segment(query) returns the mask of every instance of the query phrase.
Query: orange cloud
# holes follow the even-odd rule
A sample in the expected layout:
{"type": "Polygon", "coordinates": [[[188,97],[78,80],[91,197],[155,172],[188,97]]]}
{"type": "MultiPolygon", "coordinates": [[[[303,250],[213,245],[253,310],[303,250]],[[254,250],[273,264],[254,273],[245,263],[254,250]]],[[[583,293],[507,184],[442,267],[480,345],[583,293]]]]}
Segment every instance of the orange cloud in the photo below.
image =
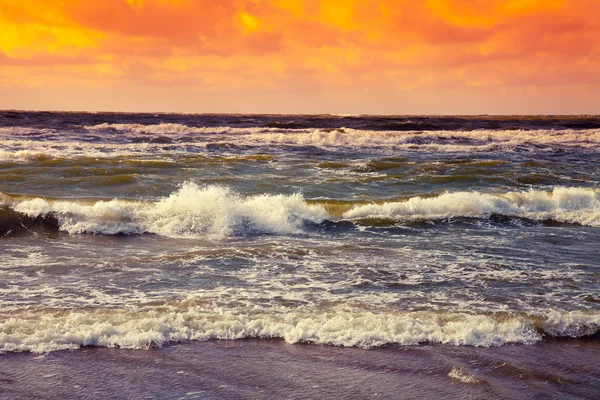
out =
{"type": "MultiPolygon", "coordinates": [[[[510,92],[528,93],[527,103],[506,103],[496,110],[544,110],[549,88],[578,97],[564,106],[564,112],[571,112],[576,105],[583,112],[600,111],[592,99],[600,82],[600,21],[600,2],[594,0],[247,0],[24,0],[4,0],[0,5],[0,89],[14,96],[0,98],[1,108],[47,108],[58,87],[78,94],[79,103],[71,108],[99,107],[112,110],[114,102],[95,93],[93,102],[86,97],[86,89],[97,87],[123,94],[120,107],[141,110],[151,106],[147,103],[148,87],[182,100],[163,104],[162,109],[189,109],[189,100],[211,105],[210,96],[218,95],[229,100],[230,107],[242,111],[247,97],[256,96],[264,111],[291,111],[276,108],[296,97],[298,111],[308,110],[316,97],[329,99],[322,112],[337,111],[342,104],[363,112],[394,112],[390,104],[407,96],[432,105],[457,93],[465,93],[464,113],[480,111],[481,99],[506,98],[510,92]],[[28,93],[27,104],[15,103],[19,89],[28,93]],[[540,102],[538,108],[531,108],[531,98],[540,102]]],[[[423,112],[447,112],[444,108],[430,110],[425,106],[423,112]]],[[[561,111],[554,102],[548,112],[561,111]]],[[[209,111],[230,111],[226,108],[209,111]]]]}

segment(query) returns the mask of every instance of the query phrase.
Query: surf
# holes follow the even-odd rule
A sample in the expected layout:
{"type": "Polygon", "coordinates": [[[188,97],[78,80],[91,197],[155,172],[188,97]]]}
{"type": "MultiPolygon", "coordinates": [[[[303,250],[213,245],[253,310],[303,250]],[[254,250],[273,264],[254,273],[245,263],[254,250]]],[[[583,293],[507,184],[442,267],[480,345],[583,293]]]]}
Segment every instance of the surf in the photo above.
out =
{"type": "Polygon", "coordinates": [[[361,201],[309,200],[299,193],[290,195],[272,194],[245,196],[227,187],[213,185],[203,186],[187,181],[170,195],[154,201],[126,199],[99,200],[89,199],[72,200],[2,195],[0,201],[3,210],[0,214],[0,233],[8,234],[26,229],[44,227],[74,234],[125,235],[153,234],[166,237],[191,238],[209,235],[216,237],[262,234],[284,235],[309,233],[311,228],[333,226],[385,226],[391,224],[424,221],[440,221],[462,218],[485,219],[502,223],[503,218],[517,218],[535,221],[549,221],[595,227],[600,227],[600,191],[592,188],[578,188],[556,187],[549,191],[535,190],[500,193],[462,192],[450,192],[435,196],[418,196],[396,201],[361,201]]]}
{"type": "Polygon", "coordinates": [[[510,344],[535,344],[547,338],[593,338],[600,330],[600,313],[593,311],[561,312],[547,309],[532,313],[467,314],[463,313],[422,311],[389,312],[346,309],[342,307],[308,310],[266,310],[234,309],[215,306],[194,306],[184,302],[167,304],[162,307],[146,307],[138,309],[80,309],[56,311],[31,309],[25,314],[7,315],[0,324],[0,353],[25,351],[39,353],[79,348],[83,346],[115,347],[131,349],[145,349],[190,341],[252,339],[282,339],[291,344],[304,343],[350,347],[373,348],[388,345],[413,346],[427,343],[460,346],[495,347],[510,344]]]}

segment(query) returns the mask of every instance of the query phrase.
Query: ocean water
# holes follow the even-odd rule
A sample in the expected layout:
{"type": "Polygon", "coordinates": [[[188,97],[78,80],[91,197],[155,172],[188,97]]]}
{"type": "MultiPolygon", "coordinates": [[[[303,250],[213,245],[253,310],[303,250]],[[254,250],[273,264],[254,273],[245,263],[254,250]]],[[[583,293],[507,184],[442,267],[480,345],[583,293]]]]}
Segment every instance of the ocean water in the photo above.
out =
{"type": "MultiPolygon", "coordinates": [[[[364,360],[426,348],[441,354],[462,354],[466,359],[439,372],[439,389],[447,379],[452,384],[491,387],[494,379],[478,377],[469,360],[474,351],[493,357],[543,354],[549,348],[565,359],[578,359],[583,345],[593,364],[600,356],[600,117],[462,117],[214,115],[0,112],[0,360],[7,369],[23,357],[91,347],[115,349],[122,357],[126,349],[171,352],[189,357],[181,348],[198,348],[198,342],[240,339],[272,339],[286,343],[359,352],[364,360]]],[[[567,370],[529,376],[540,395],[560,394],[590,399],[600,386],[598,370],[570,365],[567,370]]],[[[524,374],[504,374],[501,386],[509,390],[524,374]]],[[[485,373],[502,375],[501,357],[485,373]]],[[[471,389],[466,394],[503,396],[510,392],[477,392],[471,389]]],[[[265,345],[265,354],[277,354],[277,347],[265,345]]]]}

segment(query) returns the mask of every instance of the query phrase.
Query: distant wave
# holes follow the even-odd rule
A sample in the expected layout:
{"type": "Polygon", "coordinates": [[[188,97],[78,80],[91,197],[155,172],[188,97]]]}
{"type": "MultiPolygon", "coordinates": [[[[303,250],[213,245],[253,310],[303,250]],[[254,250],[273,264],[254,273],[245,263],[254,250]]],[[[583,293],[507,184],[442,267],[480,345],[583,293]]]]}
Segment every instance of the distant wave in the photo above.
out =
{"type": "Polygon", "coordinates": [[[543,340],[544,336],[570,338],[590,337],[598,334],[600,327],[600,313],[593,311],[562,312],[549,310],[528,314],[470,314],[446,312],[375,312],[336,308],[301,310],[252,311],[244,308],[236,309],[191,305],[184,302],[167,304],[163,307],[133,310],[115,309],[77,309],[68,311],[36,310],[28,309],[27,313],[5,316],[0,322],[0,353],[26,351],[39,353],[90,346],[116,347],[134,349],[143,349],[192,340],[263,338],[280,338],[289,343],[310,343],[370,348],[389,344],[404,345],[416,345],[422,343],[436,343],[488,347],[510,344],[532,344],[543,340]]]}
{"type": "Polygon", "coordinates": [[[439,148],[454,151],[471,148],[479,151],[502,150],[509,150],[519,145],[560,145],[578,147],[600,147],[600,129],[576,130],[495,130],[447,131],[442,130],[432,131],[382,131],[360,130],[348,128],[310,128],[292,129],[260,127],[245,128],[223,127],[191,127],[180,124],[159,124],[151,125],[129,124],[101,124],[85,128],[94,131],[114,131],[123,133],[180,135],[199,134],[211,134],[234,135],[240,141],[236,144],[268,144],[363,147],[368,146],[396,146],[434,150],[439,148]]]}
{"type": "Polygon", "coordinates": [[[47,161],[52,159],[65,160],[87,158],[93,158],[104,159],[137,156],[173,154],[184,154],[185,148],[178,151],[160,151],[164,145],[160,145],[147,143],[90,143],[75,141],[56,141],[48,142],[44,141],[22,140],[5,140],[0,142],[0,163],[8,163],[29,164],[47,161]]]}
{"type": "Polygon", "coordinates": [[[34,163],[40,160],[32,154],[42,154],[47,157],[62,158],[92,157],[111,158],[132,155],[176,155],[205,153],[220,149],[230,149],[243,146],[253,147],[294,148],[316,147],[342,149],[367,149],[371,151],[417,151],[463,153],[493,152],[497,153],[562,151],[567,150],[600,150],[600,129],[580,130],[497,131],[491,130],[459,131],[374,131],[345,128],[319,129],[309,128],[295,129],[256,127],[251,128],[221,127],[190,127],[180,124],[159,124],[151,125],[129,124],[102,124],[86,127],[84,132],[55,133],[49,138],[47,133],[40,133],[27,128],[13,127],[0,129],[0,162],[34,163]]]}
{"type": "Polygon", "coordinates": [[[0,150],[0,162],[7,162],[26,163],[47,160],[53,157],[42,151],[22,150],[8,151],[4,150],[0,150]]]}
{"type": "Polygon", "coordinates": [[[48,134],[56,132],[55,130],[48,128],[43,128],[43,129],[24,126],[10,126],[6,127],[0,126],[0,137],[5,136],[9,137],[20,136],[25,136],[39,134],[48,134]]]}
{"type": "Polygon", "coordinates": [[[596,227],[600,227],[600,191],[594,189],[558,187],[549,192],[536,190],[498,194],[471,192],[448,193],[429,198],[416,197],[405,200],[381,203],[345,203],[336,209],[327,201],[308,201],[301,195],[265,195],[245,197],[225,187],[215,186],[202,187],[188,182],[170,196],[154,202],[122,200],[98,201],[66,200],[35,198],[16,198],[6,195],[0,195],[0,228],[6,234],[27,227],[54,227],[72,234],[86,233],[107,235],[147,233],[170,237],[228,236],[254,234],[295,234],[304,232],[307,223],[319,224],[325,221],[340,222],[344,220],[369,225],[371,220],[388,220],[394,222],[408,222],[418,220],[437,220],[461,217],[474,218],[488,218],[493,215],[552,221],[596,227]]]}
{"type": "Polygon", "coordinates": [[[138,124],[114,124],[105,123],[91,126],[86,126],[85,129],[89,131],[108,132],[116,132],[124,134],[130,133],[139,134],[146,134],[189,135],[193,134],[197,135],[202,134],[245,134],[257,132],[281,131],[286,129],[274,127],[256,127],[238,128],[226,126],[216,127],[193,127],[182,124],[172,123],[165,123],[148,125],[138,124]]]}

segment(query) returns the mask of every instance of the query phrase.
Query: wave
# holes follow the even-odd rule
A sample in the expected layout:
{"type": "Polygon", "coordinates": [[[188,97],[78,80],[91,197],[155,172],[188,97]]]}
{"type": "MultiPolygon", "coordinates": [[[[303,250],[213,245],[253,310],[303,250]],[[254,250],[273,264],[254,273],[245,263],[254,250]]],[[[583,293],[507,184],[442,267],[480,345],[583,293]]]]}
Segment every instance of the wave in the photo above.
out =
{"type": "Polygon", "coordinates": [[[534,314],[473,314],[422,311],[416,312],[376,312],[333,308],[307,311],[261,312],[194,306],[183,303],[156,308],[145,308],[134,310],[105,310],[35,311],[4,317],[0,323],[0,352],[26,351],[39,353],[90,346],[115,347],[134,349],[159,347],[173,343],[210,339],[279,338],[289,343],[310,343],[340,346],[369,348],[392,344],[405,346],[426,343],[491,347],[509,344],[532,344],[542,341],[544,337],[583,338],[598,335],[600,327],[600,313],[591,311],[562,312],[550,310],[534,314]]]}
{"type": "Polygon", "coordinates": [[[8,151],[4,150],[0,150],[0,162],[17,163],[30,163],[40,161],[45,161],[50,159],[53,157],[42,151],[22,150],[8,151]]]}
{"type": "Polygon", "coordinates": [[[57,219],[51,215],[41,215],[33,217],[25,215],[5,206],[0,206],[0,234],[7,235],[30,231],[45,231],[54,232],[58,231],[60,227],[57,219]]]}
{"type": "MultiPolygon", "coordinates": [[[[217,186],[201,187],[193,183],[187,183],[170,196],[155,202],[146,202],[119,200],[89,202],[53,200],[38,198],[13,201],[9,208],[31,219],[47,216],[51,216],[56,219],[61,230],[74,234],[79,233],[88,233],[109,235],[124,234],[139,234],[148,233],[171,237],[196,237],[208,234],[223,236],[252,233],[268,233],[279,234],[300,233],[304,221],[320,222],[329,216],[322,207],[308,204],[300,194],[287,196],[281,195],[264,195],[249,197],[243,197],[227,188],[217,186]]],[[[11,200],[4,199],[5,206],[11,200]]]]}
{"type": "Polygon", "coordinates": [[[226,126],[214,127],[195,127],[182,124],[172,123],[164,123],[147,125],[141,124],[113,123],[104,123],[91,126],[86,126],[85,129],[89,131],[129,134],[148,135],[148,134],[157,135],[199,135],[203,134],[208,135],[213,134],[245,134],[261,132],[265,132],[290,131],[290,129],[274,127],[256,127],[238,128],[226,126]]]}
{"type": "Polygon", "coordinates": [[[343,213],[343,218],[351,220],[376,219],[387,219],[395,221],[408,221],[420,219],[427,220],[435,220],[459,217],[487,218],[494,214],[538,220],[550,220],[567,223],[600,227],[600,191],[594,189],[557,187],[550,192],[535,190],[497,194],[490,194],[475,192],[464,192],[446,193],[439,196],[430,198],[416,197],[404,201],[379,204],[369,204],[355,207],[343,213]]]}
{"type": "Polygon", "coordinates": [[[443,130],[425,131],[414,130],[404,131],[376,131],[347,128],[305,128],[259,127],[246,128],[222,127],[192,127],[180,124],[158,124],[152,125],[130,124],[103,124],[85,127],[91,131],[97,131],[142,134],[181,135],[198,134],[232,134],[242,141],[238,144],[269,144],[360,147],[373,146],[397,146],[401,147],[431,149],[442,148],[458,150],[471,148],[482,151],[497,150],[510,150],[519,146],[556,145],[597,148],[600,144],[600,129],[576,130],[569,129],[557,130],[493,130],[447,131],[443,130]]]}
{"type": "Polygon", "coordinates": [[[245,197],[226,187],[214,186],[202,186],[189,182],[169,196],[153,202],[117,199],[109,200],[67,200],[36,198],[16,198],[6,195],[0,195],[0,232],[6,234],[26,228],[58,229],[73,234],[87,233],[107,235],[132,234],[153,234],[170,237],[195,238],[210,235],[222,237],[253,234],[296,234],[305,232],[306,226],[318,224],[347,226],[353,224],[378,226],[387,223],[463,218],[492,219],[497,215],[540,221],[551,221],[595,227],[600,227],[600,191],[594,189],[558,187],[549,192],[537,190],[491,194],[475,192],[446,193],[435,197],[415,197],[400,201],[377,203],[336,202],[329,200],[306,200],[301,194],[285,195],[262,195],[245,197]]]}
{"type": "Polygon", "coordinates": [[[503,152],[550,150],[562,147],[596,149],[600,147],[600,130],[576,131],[572,130],[558,131],[468,131],[464,132],[448,131],[430,131],[426,132],[414,131],[405,132],[389,131],[366,131],[343,128],[341,129],[319,129],[306,132],[298,131],[293,133],[287,132],[261,132],[248,135],[253,143],[262,143],[268,145],[288,145],[338,147],[391,147],[402,150],[453,152],[503,152]]]}
{"type": "Polygon", "coordinates": [[[109,143],[90,143],[75,141],[53,141],[49,142],[29,140],[3,140],[0,146],[0,163],[13,163],[26,164],[43,162],[55,159],[58,160],[69,160],[73,159],[78,160],[88,158],[96,158],[100,159],[147,156],[147,155],[180,154],[186,154],[185,149],[178,149],[169,151],[165,151],[163,145],[148,143],[129,143],[125,144],[109,143]]]}
{"type": "Polygon", "coordinates": [[[345,128],[325,129],[305,128],[301,129],[213,127],[190,127],[179,124],[142,125],[138,124],[104,124],[87,127],[87,132],[59,133],[49,141],[44,133],[39,136],[22,134],[19,127],[0,129],[0,162],[35,163],[48,157],[59,158],[96,157],[101,158],[115,158],[134,155],[166,156],[205,153],[242,147],[287,147],[298,148],[313,147],[351,149],[368,149],[373,152],[406,151],[419,151],[457,153],[493,152],[497,153],[578,150],[600,150],[600,129],[583,130],[495,131],[488,130],[468,131],[374,131],[345,128]]]}
{"type": "MultiPolygon", "coordinates": [[[[139,144],[95,144],[72,142],[59,142],[51,144],[43,144],[35,142],[13,141],[12,145],[13,149],[7,150],[0,150],[0,163],[14,164],[71,165],[85,166],[100,163],[118,163],[122,164],[130,162],[137,163],[147,163],[157,167],[171,166],[175,163],[185,163],[204,162],[212,164],[219,163],[269,162],[277,159],[277,156],[263,153],[240,155],[225,152],[213,154],[204,151],[211,144],[194,147],[189,145],[183,146],[170,146],[165,150],[165,146],[145,143],[139,144]],[[19,150],[25,147],[29,150],[19,150]]],[[[221,145],[227,150],[227,144],[221,145]]]]}
{"type": "Polygon", "coordinates": [[[120,138],[131,136],[136,137],[147,137],[149,141],[157,136],[162,137],[183,137],[191,135],[198,139],[203,136],[235,138],[238,145],[297,145],[358,147],[377,146],[390,146],[411,149],[458,151],[471,149],[477,151],[510,151],[524,147],[535,149],[539,146],[561,146],[581,148],[600,148],[600,129],[575,129],[503,130],[481,129],[460,131],[452,130],[368,130],[343,127],[333,128],[315,128],[307,127],[293,128],[277,126],[245,127],[220,126],[198,127],[175,123],[144,124],[112,123],[84,126],[84,131],[62,132],[46,129],[36,129],[28,127],[0,127],[0,137],[7,140],[12,138],[33,139],[50,135],[70,138],[75,140],[86,137],[86,133],[97,135],[99,140],[107,140],[115,133],[120,138]]]}

